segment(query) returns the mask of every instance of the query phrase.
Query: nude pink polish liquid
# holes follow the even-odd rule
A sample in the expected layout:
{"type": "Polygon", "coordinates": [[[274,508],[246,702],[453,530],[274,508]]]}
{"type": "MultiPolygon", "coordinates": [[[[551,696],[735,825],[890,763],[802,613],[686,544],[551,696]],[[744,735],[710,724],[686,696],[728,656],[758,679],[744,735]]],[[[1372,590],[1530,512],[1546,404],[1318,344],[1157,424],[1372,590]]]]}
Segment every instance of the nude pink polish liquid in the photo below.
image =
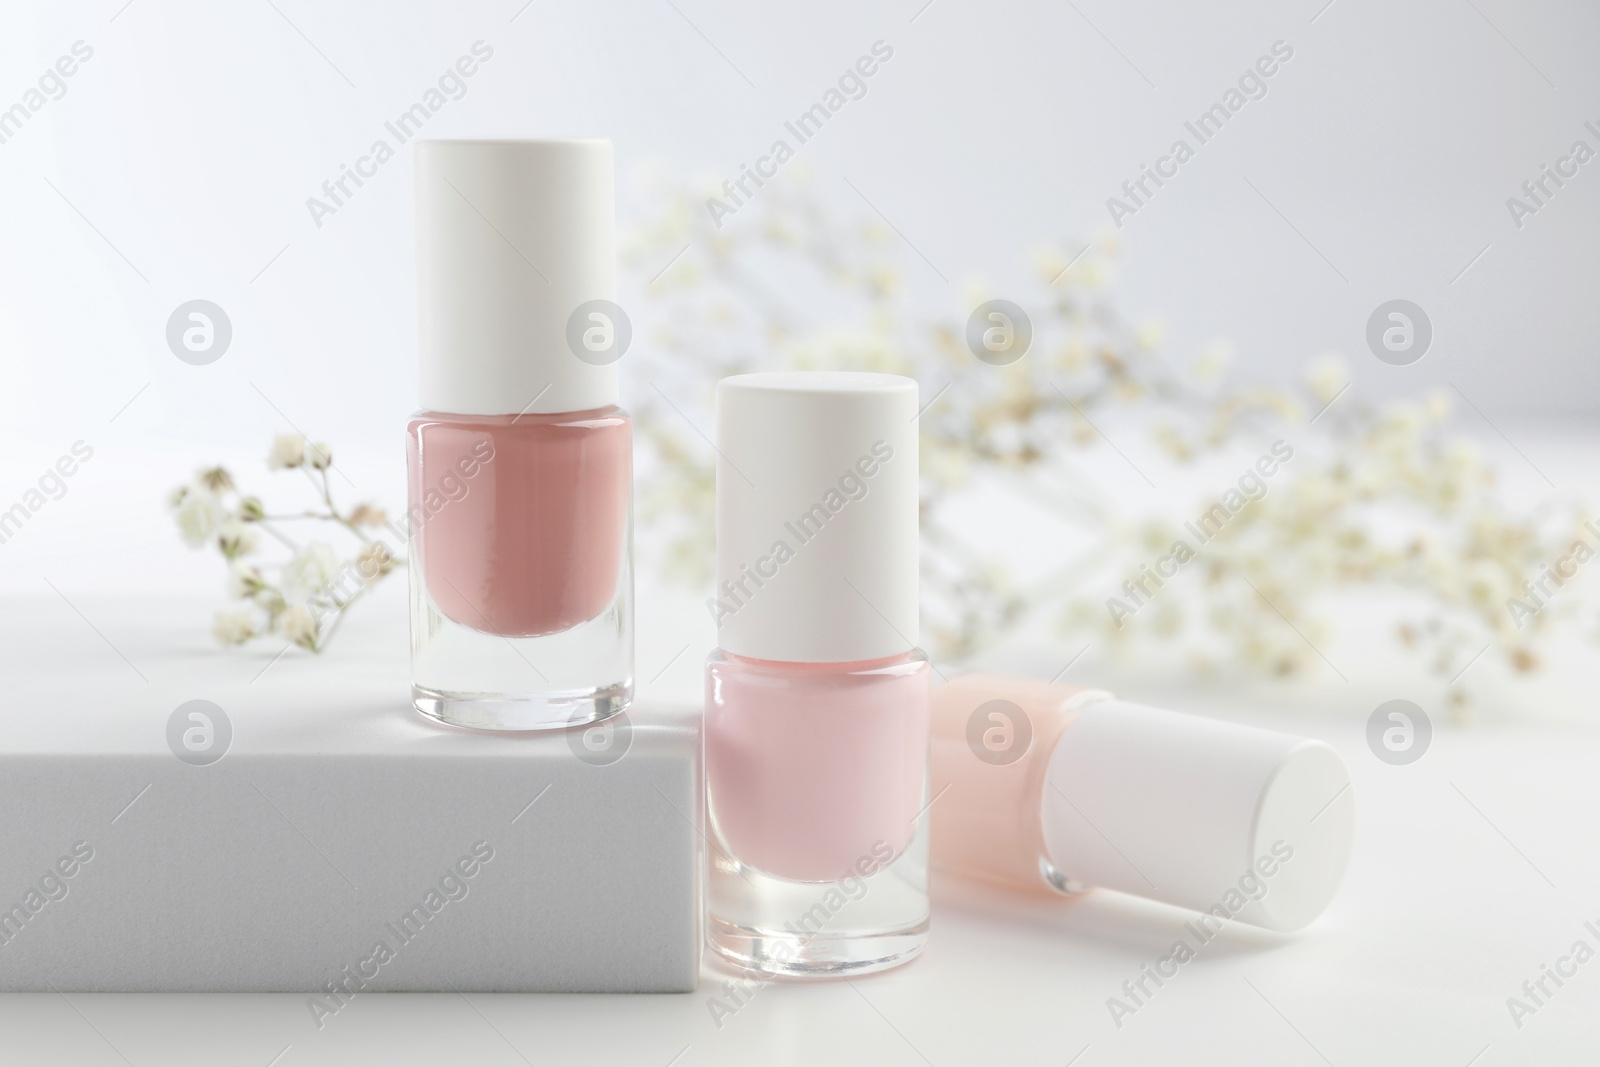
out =
{"type": "Polygon", "coordinates": [[[509,637],[535,637],[560,633],[600,616],[615,596],[626,535],[632,456],[631,419],[615,406],[594,411],[564,414],[465,417],[428,414],[414,418],[408,429],[413,457],[411,499],[423,500],[442,483],[460,482],[459,496],[416,531],[424,580],[433,603],[453,621],[509,637]],[[475,465],[479,473],[471,480],[465,476],[475,465]]]}
{"type": "Polygon", "coordinates": [[[706,662],[705,750],[711,873],[708,878],[708,940],[714,951],[743,970],[794,977],[844,976],[895,967],[921,953],[928,931],[926,820],[931,666],[914,644],[918,623],[917,385],[909,379],[878,373],[745,374],[720,382],[718,393],[718,584],[708,607],[718,625],[720,647],[706,662]]]}
{"type": "Polygon", "coordinates": [[[420,713],[453,725],[510,731],[562,728],[597,721],[625,709],[632,697],[631,418],[616,405],[618,342],[615,278],[610,143],[603,141],[427,141],[416,144],[419,303],[422,410],[408,424],[409,507],[404,521],[411,543],[413,703],[420,713]]]}

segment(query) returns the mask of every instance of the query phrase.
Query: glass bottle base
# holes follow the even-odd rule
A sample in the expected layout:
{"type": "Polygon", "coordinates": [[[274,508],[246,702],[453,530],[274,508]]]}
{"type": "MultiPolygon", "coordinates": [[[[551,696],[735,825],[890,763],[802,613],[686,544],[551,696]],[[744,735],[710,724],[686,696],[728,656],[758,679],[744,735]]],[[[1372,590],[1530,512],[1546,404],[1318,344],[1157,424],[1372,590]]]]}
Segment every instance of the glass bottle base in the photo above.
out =
{"type": "Polygon", "coordinates": [[[927,889],[928,820],[921,817],[904,852],[891,858],[880,842],[835,881],[789,881],[735,860],[725,847],[713,816],[707,899],[707,942],[712,951],[735,968],[764,978],[810,978],[847,977],[884,970],[909,962],[925,948],[930,925],[927,889]]]}
{"type": "Polygon", "coordinates": [[[855,976],[902,965],[922,952],[928,936],[928,761],[929,662],[918,650],[876,661],[846,664],[796,664],[744,659],[718,649],[707,660],[705,740],[708,845],[707,938],[710,949],[733,966],[758,977],[806,979],[855,976]]]}
{"type": "Polygon", "coordinates": [[[558,633],[521,637],[465,625],[443,613],[428,591],[413,540],[411,560],[411,683],[414,709],[428,719],[453,726],[486,731],[543,731],[582,727],[616,715],[628,707],[633,697],[632,582],[624,562],[613,601],[599,616],[558,633]]]}
{"type": "Polygon", "coordinates": [[[1077,896],[1087,893],[1092,887],[1071,877],[1058,869],[1042,856],[1039,860],[1039,870],[1042,878],[1051,889],[1064,896],[1077,896]]]}
{"type": "Polygon", "coordinates": [[[413,685],[413,706],[421,715],[438,722],[462,728],[501,731],[536,731],[565,729],[600,722],[625,710],[632,701],[632,687],[627,685],[616,685],[599,689],[519,695],[480,693],[444,692],[413,685]]]}
{"type": "Polygon", "coordinates": [[[907,963],[921,953],[927,942],[929,923],[927,919],[901,930],[835,936],[826,934],[800,935],[788,930],[767,930],[738,926],[713,916],[707,930],[708,946],[723,960],[742,971],[766,977],[805,978],[828,977],[851,977],[885,970],[907,963]]]}

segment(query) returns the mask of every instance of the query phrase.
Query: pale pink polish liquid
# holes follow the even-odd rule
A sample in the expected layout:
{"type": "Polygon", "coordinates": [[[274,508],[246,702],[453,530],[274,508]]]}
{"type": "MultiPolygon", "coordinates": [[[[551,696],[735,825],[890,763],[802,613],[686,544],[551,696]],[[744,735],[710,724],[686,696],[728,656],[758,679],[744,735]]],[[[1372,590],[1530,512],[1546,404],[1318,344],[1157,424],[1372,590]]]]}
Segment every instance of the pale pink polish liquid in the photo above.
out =
{"type": "Polygon", "coordinates": [[[708,661],[705,735],[708,803],[714,828],[728,852],[743,864],[772,876],[794,882],[835,882],[866,858],[886,867],[906,849],[925,798],[931,706],[929,662],[919,653],[853,664],[784,663],[747,659],[720,650],[708,661]]]}
{"type": "Polygon", "coordinates": [[[1069,879],[1049,867],[1039,813],[1045,797],[1050,756],[1075,714],[1069,710],[1073,697],[1092,695],[1096,690],[992,675],[971,675],[941,686],[934,696],[931,750],[932,790],[943,799],[932,825],[933,853],[937,866],[972,877],[1039,892],[1066,892],[1069,879]],[[1013,723],[983,715],[991,701],[1019,709],[1032,730],[1022,751],[1010,747],[1024,743],[1013,723]],[[981,738],[996,737],[993,760],[979,759],[972,749],[972,719],[980,716],[981,738]],[[1011,727],[996,735],[987,732],[991,726],[1011,727]]]}
{"type": "Polygon", "coordinates": [[[709,608],[721,646],[707,658],[704,742],[709,855],[706,900],[708,945],[732,966],[762,975],[826,978],[871,973],[907,963],[926,947],[929,925],[927,796],[932,666],[915,644],[919,621],[917,385],[909,377],[849,372],[787,372],[732,376],[717,385],[717,569],[709,608]]]}
{"type": "Polygon", "coordinates": [[[632,446],[631,419],[614,406],[591,411],[550,414],[498,415],[420,414],[409,423],[410,522],[428,595],[443,614],[456,623],[497,636],[522,638],[560,633],[597,617],[616,599],[623,569],[629,518],[632,446]]]}

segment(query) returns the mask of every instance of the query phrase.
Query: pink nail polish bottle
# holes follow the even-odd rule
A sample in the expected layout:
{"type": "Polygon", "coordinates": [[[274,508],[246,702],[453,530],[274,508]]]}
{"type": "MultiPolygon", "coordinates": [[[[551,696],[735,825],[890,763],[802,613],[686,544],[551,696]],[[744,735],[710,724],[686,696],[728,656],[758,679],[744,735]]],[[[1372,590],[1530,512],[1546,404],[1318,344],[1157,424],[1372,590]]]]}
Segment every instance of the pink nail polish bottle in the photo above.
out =
{"type": "Polygon", "coordinates": [[[1348,770],[1336,751],[1325,742],[1123,702],[1103,691],[993,675],[969,675],[940,687],[933,696],[932,784],[940,800],[933,814],[932,859],[938,869],[1025,890],[1075,895],[1097,885],[1202,912],[1188,923],[1191,949],[1205,943],[1230,920],[1287,932],[1310,924],[1332,900],[1348,863],[1353,841],[1354,803],[1348,770]]]}
{"type": "Polygon", "coordinates": [[[705,742],[710,861],[707,894],[709,945],[740,968],[768,975],[845,976],[889,968],[914,958],[926,942],[927,754],[930,706],[930,662],[915,646],[919,620],[917,385],[912,379],[884,374],[817,372],[740,375],[718,383],[717,578],[708,606],[718,626],[719,648],[707,660],[705,742]]]}
{"type": "Polygon", "coordinates": [[[409,423],[409,534],[413,694],[416,710],[442,722],[481,729],[535,730],[573,726],[604,719],[628,706],[632,696],[631,418],[617,406],[617,359],[627,342],[627,324],[616,304],[612,146],[605,140],[562,141],[420,141],[415,147],[421,411],[409,423]]]}

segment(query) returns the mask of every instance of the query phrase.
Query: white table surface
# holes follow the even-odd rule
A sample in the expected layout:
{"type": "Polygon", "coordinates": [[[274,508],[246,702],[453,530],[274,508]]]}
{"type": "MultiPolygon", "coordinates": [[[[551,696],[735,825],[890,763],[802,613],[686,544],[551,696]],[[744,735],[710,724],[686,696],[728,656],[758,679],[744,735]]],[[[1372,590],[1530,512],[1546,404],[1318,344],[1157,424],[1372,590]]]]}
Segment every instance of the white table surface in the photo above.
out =
{"type": "MultiPolygon", "coordinates": [[[[1600,949],[1584,920],[1599,922],[1600,733],[1580,720],[1506,716],[1461,729],[1440,720],[1431,750],[1413,766],[1386,766],[1365,749],[1363,714],[1331,704],[1234,716],[1326,738],[1342,751],[1355,776],[1359,832],[1352,867],[1329,912],[1301,935],[1278,936],[1236,927],[1216,939],[1118,1029],[1106,1001],[1177,938],[1188,913],[1107,892],[1064,901],[1035,900],[941,879],[934,884],[935,928],[925,956],[899,971],[852,981],[762,987],[719,1026],[711,1008],[728,975],[708,959],[696,994],[655,996],[363,995],[319,1032],[300,995],[14,995],[0,998],[0,1063],[168,1064],[531,1063],[725,1064],[772,1063],[970,1064],[1443,1064],[1593,1064],[1600,1055],[1600,960],[1590,961],[1518,1029],[1505,1002],[1580,938],[1600,949]]],[[[208,646],[209,601],[9,598],[6,602],[4,670],[14,701],[5,713],[12,745],[51,746],[84,732],[73,711],[75,691],[128,708],[122,718],[97,717],[103,745],[160,746],[159,727],[174,704],[266,666],[278,644],[228,654],[208,646]]],[[[324,658],[288,654],[250,688],[284,704],[285,730],[321,715],[333,740],[343,715],[406,714],[403,591],[398,580],[353,620],[324,658]]],[[[680,623],[649,610],[641,615],[640,677],[656,673],[688,636],[680,623]]],[[[684,654],[653,682],[656,697],[693,695],[699,651],[684,654]]],[[[1216,706],[1226,686],[1191,687],[1190,705],[1216,706]]]]}

